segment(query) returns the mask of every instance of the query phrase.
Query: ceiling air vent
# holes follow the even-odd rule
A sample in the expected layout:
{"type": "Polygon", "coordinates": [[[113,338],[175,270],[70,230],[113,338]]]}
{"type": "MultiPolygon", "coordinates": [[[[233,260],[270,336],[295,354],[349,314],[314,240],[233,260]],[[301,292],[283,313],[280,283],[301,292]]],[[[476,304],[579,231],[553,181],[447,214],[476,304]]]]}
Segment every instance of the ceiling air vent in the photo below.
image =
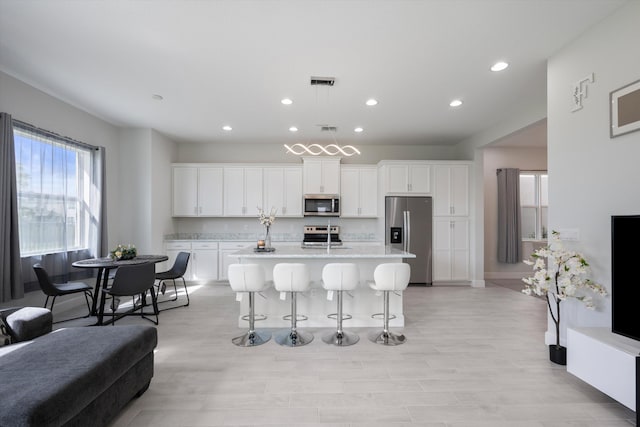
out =
{"type": "Polygon", "coordinates": [[[335,126],[324,125],[320,125],[320,128],[321,132],[337,132],[337,127],[335,126]]]}
{"type": "Polygon", "coordinates": [[[333,86],[335,82],[335,78],[333,77],[320,77],[312,76],[310,79],[310,83],[313,87],[313,85],[328,86],[333,86]]]}

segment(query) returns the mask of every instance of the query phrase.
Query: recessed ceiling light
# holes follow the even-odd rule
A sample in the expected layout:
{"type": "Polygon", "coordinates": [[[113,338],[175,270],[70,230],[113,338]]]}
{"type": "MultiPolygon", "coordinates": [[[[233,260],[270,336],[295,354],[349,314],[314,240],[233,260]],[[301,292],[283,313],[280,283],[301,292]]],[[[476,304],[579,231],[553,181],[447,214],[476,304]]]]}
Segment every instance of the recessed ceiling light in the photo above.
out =
{"type": "Polygon", "coordinates": [[[152,99],[160,101],[163,100],[163,96],[162,96],[158,94],[153,94],[152,97],[152,99]]]}
{"type": "Polygon", "coordinates": [[[298,130],[298,128],[294,126],[293,126],[289,128],[289,131],[292,132],[297,132],[298,130]]]}
{"type": "Polygon", "coordinates": [[[374,106],[378,104],[378,101],[375,99],[371,98],[366,101],[366,105],[369,106],[374,106]]]}
{"type": "Polygon", "coordinates": [[[294,102],[292,100],[288,98],[285,98],[281,100],[281,103],[284,105],[290,105],[294,102]]]}
{"type": "Polygon", "coordinates": [[[491,66],[491,71],[497,72],[506,69],[509,65],[508,63],[501,61],[498,62],[491,66]]]}
{"type": "Polygon", "coordinates": [[[221,128],[226,131],[231,131],[232,129],[232,127],[228,125],[226,125],[221,128]]]}
{"type": "Polygon", "coordinates": [[[360,133],[363,132],[364,129],[361,127],[356,127],[354,130],[354,132],[360,133]]]}
{"type": "Polygon", "coordinates": [[[451,101],[449,105],[452,107],[458,107],[462,105],[464,103],[460,100],[458,99],[454,99],[456,100],[451,101]]]}

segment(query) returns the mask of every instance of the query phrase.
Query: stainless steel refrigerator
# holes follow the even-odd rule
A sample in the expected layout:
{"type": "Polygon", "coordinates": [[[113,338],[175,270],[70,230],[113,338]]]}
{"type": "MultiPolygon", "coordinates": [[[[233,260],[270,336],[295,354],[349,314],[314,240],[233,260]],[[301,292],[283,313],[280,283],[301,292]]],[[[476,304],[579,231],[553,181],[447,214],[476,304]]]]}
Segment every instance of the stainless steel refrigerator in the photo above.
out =
{"type": "Polygon", "coordinates": [[[410,283],[431,286],[432,282],[432,197],[386,196],[385,201],[385,243],[395,248],[415,254],[417,258],[407,258],[403,260],[411,266],[411,274],[410,283]]]}

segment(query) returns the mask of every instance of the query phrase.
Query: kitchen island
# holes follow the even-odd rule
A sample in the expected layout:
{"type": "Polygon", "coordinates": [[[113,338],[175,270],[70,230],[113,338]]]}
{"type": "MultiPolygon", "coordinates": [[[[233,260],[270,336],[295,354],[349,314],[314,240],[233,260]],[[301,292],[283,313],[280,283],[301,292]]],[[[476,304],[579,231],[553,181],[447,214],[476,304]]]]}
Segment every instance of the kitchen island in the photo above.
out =
{"type": "MultiPolygon", "coordinates": [[[[278,244],[274,252],[255,252],[253,247],[247,247],[229,256],[237,258],[238,262],[247,264],[252,263],[259,264],[264,268],[267,279],[272,280],[273,267],[278,263],[304,263],[308,265],[312,283],[310,291],[303,293],[297,300],[298,314],[307,316],[308,320],[299,322],[299,328],[312,327],[335,327],[336,323],[335,319],[326,318],[328,314],[336,312],[336,301],[327,299],[327,293],[322,287],[321,276],[324,265],[328,263],[355,263],[360,269],[360,282],[357,288],[343,298],[344,312],[350,314],[353,318],[344,321],[344,327],[377,327],[382,325],[382,319],[372,319],[371,314],[382,312],[382,296],[377,295],[369,286],[368,282],[373,281],[373,273],[376,266],[381,263],[402,262],[404,258],[415,258],[414,254],[402,251],[383,245],[349,245],[333,247],[329,250],[325,248],[303,248],[298,244],[278,244]]],[[[290,300],[281,300],[278,292],[273,287],[263,294],[265,298],[255,297],[256,314],[263,314],[267,316],[266,320],[255,323],[258,328],[288,327],[290,322],[281,318],[290,313],[290,300]]],[[[404,320],[402,306],[402,296],[392,295],[390,299],[390,312],[397,317],[389,322],[391,327],[404,327],[404,320]]],[[[245,328],[248,323],[240,318],[249,311],[247,298],[243,298],[238,319],[238,325],[245,328]]]]}

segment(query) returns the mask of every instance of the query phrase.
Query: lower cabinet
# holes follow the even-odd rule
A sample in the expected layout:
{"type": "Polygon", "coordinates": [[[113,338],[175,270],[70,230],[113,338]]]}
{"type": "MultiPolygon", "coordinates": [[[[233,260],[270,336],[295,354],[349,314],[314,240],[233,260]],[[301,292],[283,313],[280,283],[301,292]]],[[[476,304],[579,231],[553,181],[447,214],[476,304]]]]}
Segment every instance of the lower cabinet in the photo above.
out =
{"type": "Polygon", "coordinates": [[[218,243],[209,241],[195,242],[190,242],[185,241],[181,242],[170,242],[166,243],[166,254],[169,258],[165,265],[167,270],[173,265],[179,252],[189,252],[190,254],[185,280],[196,280],[200,281],[213,280],[218,280],[218,243]]]}
{"type": "Polygon", "coordinates": [[[210,280],[218,280],[218,242],[192,242],[192,254],[191,259],[192,271],[192,280],[197,280],[201,281],[210,280]]]}
{"type": "Polygon", "coordinates": [[[448,281],[469,280],[469,258],[470,254],[469,233],[469,220],[466,218],[444,217],[434,217],[433,224],[434,247],[433,260],[433,281],[448,281]]]}

